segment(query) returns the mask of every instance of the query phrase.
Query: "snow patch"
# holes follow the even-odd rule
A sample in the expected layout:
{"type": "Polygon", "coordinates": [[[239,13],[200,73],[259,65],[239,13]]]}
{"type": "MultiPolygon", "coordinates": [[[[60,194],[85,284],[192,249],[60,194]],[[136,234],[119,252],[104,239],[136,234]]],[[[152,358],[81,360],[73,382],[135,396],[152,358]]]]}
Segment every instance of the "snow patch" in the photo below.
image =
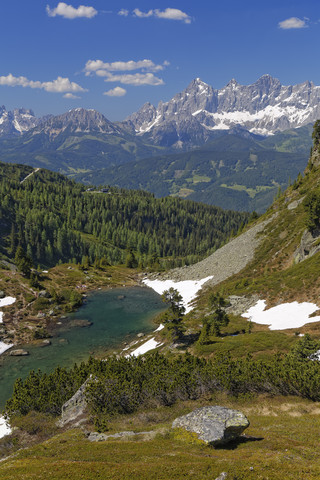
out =
{"type": "MultiPolygon", "coordinates": [[[[13,304],[16,300],[14,297],[6,297],[2,299],[0,299],[0,308],[6,306],[13,304]]],[[[3,314],[4,313],[0,312],[0,323],[3,323],[3,314]]]]}
{"type": "Polygon", "coordinates": [[[5,437],[3,436],[9,435],[12,431],[10,427],[7,423],[4,417],[0,416],[0,438],[5,437]]]}
{"type": "Polygon", "coordinates": [[[161,331],[164,327],[164,325],[162,324],[158,325],[160,326],[154,331],[156,332],[161,331]]]}
{"type": "Polygon", "coordinates": [[[135,357],[141,355],[162,345],[162,343],[158,342],[153,338],[143,344],[131,353],[130,355],[135,357]]]}
{"type": "Polygon", "coordinates": [[[160,280],[143,280],[143,283],[147,286],[151,288],[161,295],[166,290],[172,287],[178,291],[182,297],[183,303],[187,313],[191,311],[192,309],[191,303],[195,298],[198,292],[206,282],[213,278],[213,276],[209,276],[200,280],[191,280],[176,282],[169,280],[162,281],[160,280]]]}
{"type": "Polygon", "coordinates": [[[280,304],[265,311],[266,305],[266,300],[259,300],[256,305],[252,307],[241,316],[259,324],[268,325],[271,330],[282,330],[301,327],[308,323],[320,322],[320,316],[311,317],[309,316],[320,308],[315,304],[306,302],[300,303],[296,302],[280,304]]]}
{"type": "Polygon", "coordinates": [[[9,297],[6,297],[2,299],[0,299],[0,308],[6,306],[8,306],[14,303],[15,303],[16,299],[16,298],[8,296],[9,297]]]}
{"type": "Polygon", "coordinates": [[[5,344],[5,343],[0,341],[0,355],[13,346],[13,344],[5,344]]]}
{"type": "MultiPolygon", "coordinates": [[[[13,304],[16,300],[16,298],[8,296],[9,297],[5,297],[2,299],[0,299],[0,308],[6,306],[13,304]]],[[[0,355],[13,346],[13,344],[5,344],[5,343],[0,341],[0,355]]],[[[0,312],[0,324],[3,323],[3,312],[0,312]]]]}

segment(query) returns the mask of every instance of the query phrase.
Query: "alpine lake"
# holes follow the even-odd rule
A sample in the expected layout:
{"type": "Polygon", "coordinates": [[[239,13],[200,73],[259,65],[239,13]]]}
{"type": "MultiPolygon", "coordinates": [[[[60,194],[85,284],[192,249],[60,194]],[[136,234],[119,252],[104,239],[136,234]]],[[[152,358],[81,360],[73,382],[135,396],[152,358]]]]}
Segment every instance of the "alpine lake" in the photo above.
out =
{"type": "Polygon", "coordinates": [[[50,340],[52,345],[44,346],[24,345],[17,347],[27,350],[30,355],[26,356],[10,356],[8,352],[0,356],[0,410],[4,407],[6,400],[11,396],[14,382],[18,378],[26,378],[30,370],[40,370],[48,373],[58,366],[67,368],[88,359],[90,355],[101,357],[124,345],[124,342],[130,342],[137,338],[137,334],[141,332],[146,334],[155,330],[156,326],[153,320],[155,316],[166,308],[158,294],[148,287],[130,287],[96,291],[88,295],[84,304],[75,312],[61,319],[50,340]]]}

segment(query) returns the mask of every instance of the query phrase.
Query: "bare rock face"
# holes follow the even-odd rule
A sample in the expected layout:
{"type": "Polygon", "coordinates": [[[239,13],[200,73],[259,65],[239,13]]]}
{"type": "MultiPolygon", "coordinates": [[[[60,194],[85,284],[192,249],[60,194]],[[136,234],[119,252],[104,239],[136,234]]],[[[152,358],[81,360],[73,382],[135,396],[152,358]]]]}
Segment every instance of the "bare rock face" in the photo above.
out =
{"type": "Polygon", "coordinates": [[[239,436],[250,424],[247,418],[242,412],[235,410],[219,406],[210,406],[196,409],[196,410],[188,414],[175,419],[172,425],[173,429],[181,428],[193,433],[197,434],[199,440],[201,440],[208,444],[215,446],[225,444],[239,436]]]}
{"type": "Polygon", "coordinates": [[[297,249],[294,254],[294,259],[295,263],[299,263],[304,260],[311,257],[320,251],[320,230],[317,229],[311,232],[309,230],[305,230],[302,236],[301,240],[300,245],[297,249]]]}
{"type": "Polygon", "coordinates": [[[59,419],[58,424],[61,428],[67,424],[72,424],[74,425],[80,421],[84,417],[86,412],[87,404],[85,396],[85,391],[88,381],[92,378],[90,377],[66,403],[62,407],[62,412],[60,420],[59,419]]]}
{"type": "Polygon", "coordinates": [[[144,136],[155,144],[179,148],[203,143],[218,130],[231,131],[239,126],[254,134],[266,136],[280,131],[305,125],[318,119],[320,115],[320,87],[308,81],[297,85],[289,86],[281,85],[279,80],[268,75],[264,75],[251,85],[241,85],[234,78],[224,87],[218,90],[213,88],[198,78],[192,81],[184,91],[175,95],[169,102],[160,102],[157,108],[149,104],[145,104],[140,110],[127,118],[123,125],[128,127],[130,124],[131,131],[144,136]]]}

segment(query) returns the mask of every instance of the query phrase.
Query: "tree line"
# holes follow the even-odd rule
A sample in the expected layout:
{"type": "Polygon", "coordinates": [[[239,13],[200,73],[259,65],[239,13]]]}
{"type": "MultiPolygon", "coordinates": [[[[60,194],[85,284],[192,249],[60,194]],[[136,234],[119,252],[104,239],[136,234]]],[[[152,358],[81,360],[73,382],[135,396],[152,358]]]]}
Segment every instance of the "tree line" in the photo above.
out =
{"type": "Polygon", "coordinates": [[[60,414],[62,406],[90,376],[85,393],[89,409],[95,421],[96,428],[103,430],[107,428],[111,415],[131,413],[144,408],[151,408],[162,405],[169,406],[179,401],[196,398],[219,391],[225,391],[232,395],[265,393],[287,395],[296,395],[316,401],[320,401],[320,364],[312,354],[319,348],[319,344],[307,335],[296,342],[290,353],[283,355],[274,355],[268,360],[255,360],[249,355],[243,359],[234,359],[228,354],[218,355],[213,359],[198,358],[189,354],[166,356],[159,353],[151,353],[141,357],[110,357],[102,361],[91,358],[87,361],[68,369],[57,367],[51,374],[31,371],[26,380],[16,379],[12,396],[6,403],[5,411],[10,416],[23,416],[32,411],[40,412],[56,416],[60,414]]]}
{"type": "Polygon", "coordinates": [[[60,262],[81,262],[85,256],[92,262],[101,259],[110,264],[122,264],[127,263],[128,267],[142,267],[167,268],[195,262],[217,249],[235,232],[249,220],[249,214],[223,210],[219,208],[171,197],[156,199],[152,194],[140,191],[109,188],[106,193],[87,191],[83,185],[74,182],[61,175],[42,169],[21,183],[21,179],[32,170],[28,167],[0,163],[0,253],[13,259],[19,245],[24,250],[28,258],[32,259],[34,265],[53,266],[60,262]]]}

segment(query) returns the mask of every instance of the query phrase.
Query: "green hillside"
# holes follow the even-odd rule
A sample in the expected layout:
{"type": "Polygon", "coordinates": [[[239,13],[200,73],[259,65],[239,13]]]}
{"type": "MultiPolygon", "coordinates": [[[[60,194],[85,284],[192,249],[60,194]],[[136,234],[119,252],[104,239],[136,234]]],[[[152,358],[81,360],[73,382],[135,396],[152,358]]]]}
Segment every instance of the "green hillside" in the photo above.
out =
{"type": "Polygon", "coordinates": [[[263,212],[271,204],[279,189],[284,190],[290,182],[305,168],[311,145],[311,127],[303,127],[260,140],[232,135],[220,136],[199,149],[174,155],[163,155],[145,159],[96,172],[77,175],[78,179],[86,183],[98,184],[102,182],[127,188],[150,190],[157,196],[173,195],[236,210],[263,212]]]}
{"type": "Polygon", "coordinates": [[[104,192],[98,191],[87,191],[83,185],[74,182],[59,174],[42,169],[37,171],[22,183],[22,179],[34,170],[29,167],[1,163],[0,168],[0,213],[1,233],[0,252],[4,258],[14,258],[17,247],[21,246],[36,265],[52,266],[60,262],[81,262],[85,256],[92,262],[103,259],[111,264],[127,263],[133,266],[143,267],[156,265],[166,267],[193,262],[213,251],[226,241],[228,237],[239,229],[240,225],[247,222],[249,215],[226,211],[222,209],[175,198],[155,199],[152,194],[140,191],[127,191],[115,188],[108,189],[104,192]]]}
{"type": "Polygon", "coordinates": [[[157,155],[162,152],[163,148],[145,144],[139,138],[129,134],[124,131],[120,134],[106,134],[94,132],[89,133],[75,132],[70,129],[66,129],[53,139],[46,133],[42,132],[35,135],[32,131],[25,134],[20,137],[0,140],[0,162],[11,162],[30,165],[34,167],[46,168],[71,176],[76,173],[85,172],[117,165],[148,156],[157,155]]]}
{"type": "Polygon", "coordinates": [[[92,359],[67,371],[59,368],[49,375],[31,372],[27,380],[17,382],[14,394],[6,406],[17,428],[11,438],[0,443],[3,455],[22,449],[0,464],[0,475],[9,480],[23,476],[26,480],[47,478],[48,474],[55,480],[67,478],[93,480],[100,477],[114,479],[195,479],[218,478],[224,471],[231,480],[259,479],[264,480],[300,479],[317,480],[320,474],[320,464],[317,451],[320,416],[320,362],[309,358],[320,346],[320,322],[281,331],[272,331],[265,325],[252,324],[236,313],[224,315],[225,298],[233,294],[243,299],[264,298],[269,307],[287,302],[298,301],[319,302],[320,288],[319,272],[320,260],[320,125],[318,121],[313,132],[314,146],[305,172],[280,196],[257,222],[267,221],[253,259],[243,270],[220,283],[203,291],[194,310],[184,317],[182,310],[174,316],[174,304],[160,317],[167,325],[156,337],[163,343],[160,353],[151,353],[142,358],[114,356],[104,361],[92,359]],[[251,424],[239,440],[217,449],[203,445],[192,435],[171,429],[172,420],[201,406],[218,404],[242,410],[249,417],[251,424]],[[64,402],[89,375],[93,374],[87,388],[88,415],[80,428],[61,431],[54,422],[64,402]],[[110,434],[129,430],[141,434],[133,437],[113,438],[96,443],[89,442],[86,436],[90,431],[105,431],[110,434]],[[181,327],[179,337],[172,340],[172,323],[181,327]],[[211,328],[222,319],[219,330],[211,328]]]}

